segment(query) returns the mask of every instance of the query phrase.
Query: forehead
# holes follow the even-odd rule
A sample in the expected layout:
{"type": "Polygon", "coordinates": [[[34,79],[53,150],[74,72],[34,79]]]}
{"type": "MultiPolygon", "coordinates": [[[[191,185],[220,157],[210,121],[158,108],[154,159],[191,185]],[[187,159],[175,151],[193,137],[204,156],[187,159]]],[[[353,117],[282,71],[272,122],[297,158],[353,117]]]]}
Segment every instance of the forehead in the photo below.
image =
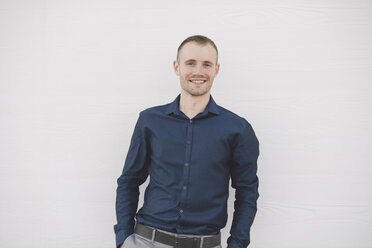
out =
{"type": "Polygon", "coordinates": [[[179,53],[180,62],[181,61],[185,61],[190,59],[204,61],[216,61],[217,57],[217,53],[213,46],[209,43],[201,45],[195,42],[189,42],[184,45],[181,49],[179,53]]]}

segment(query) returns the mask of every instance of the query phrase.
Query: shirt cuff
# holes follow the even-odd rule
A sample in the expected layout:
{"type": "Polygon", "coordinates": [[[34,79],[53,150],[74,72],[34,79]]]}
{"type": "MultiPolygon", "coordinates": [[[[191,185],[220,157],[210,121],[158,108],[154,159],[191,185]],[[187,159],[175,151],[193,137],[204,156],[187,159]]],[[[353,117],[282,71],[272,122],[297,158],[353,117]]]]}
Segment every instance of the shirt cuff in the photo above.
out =
{"type": "Polygon", "coordinates": [[[227,248],[247,248],[243,246],[242,245],[240,242],[233,239],[231,239],[231,240],[228,244],[227,248]]]}
{"type": "Polygon", "coordinates": [[[134,232],[130,232],[123,230],[121,230],[116,233],[116,248],[117,248],[124,243],[125,239],[133,233],[134,232]]]}

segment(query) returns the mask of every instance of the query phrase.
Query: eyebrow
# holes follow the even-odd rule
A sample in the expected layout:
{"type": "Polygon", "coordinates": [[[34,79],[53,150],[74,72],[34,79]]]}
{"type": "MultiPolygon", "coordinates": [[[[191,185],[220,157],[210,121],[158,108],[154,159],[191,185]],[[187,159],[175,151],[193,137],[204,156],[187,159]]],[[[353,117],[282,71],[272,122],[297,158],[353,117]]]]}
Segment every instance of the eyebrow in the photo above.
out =
{"type": "MultiPolygon", "coordinates": [[[[184,63],[192,62],[196,62],[197,61],[193,59],[189,59],[190,60],[186,60],[184,63]]],[[[203,63],[207,63],[212,65],[215,64],[209,61],[203,61],[203,63]]]]}

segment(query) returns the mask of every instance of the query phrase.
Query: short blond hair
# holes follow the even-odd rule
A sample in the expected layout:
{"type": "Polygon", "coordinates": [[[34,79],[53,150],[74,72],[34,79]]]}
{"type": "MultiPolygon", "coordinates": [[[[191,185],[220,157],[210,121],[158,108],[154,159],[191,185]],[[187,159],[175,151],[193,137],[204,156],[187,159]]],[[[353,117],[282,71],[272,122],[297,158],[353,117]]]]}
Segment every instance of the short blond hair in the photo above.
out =
{"type": "Polygon", "coordinates": [[[177,60],[179,63],[179,55],[180,51],[184,45],[191,42],[195,42],[198,44],[202,45],[209,44],[213,46],[216,51],[217,55],[216,62],[217,65],[218,59],[218,51],[217,47],[213,41],[209,38],[205,36],[201,35],[194,35],[185,39],[179,46],[177,52],[177,60]]]}

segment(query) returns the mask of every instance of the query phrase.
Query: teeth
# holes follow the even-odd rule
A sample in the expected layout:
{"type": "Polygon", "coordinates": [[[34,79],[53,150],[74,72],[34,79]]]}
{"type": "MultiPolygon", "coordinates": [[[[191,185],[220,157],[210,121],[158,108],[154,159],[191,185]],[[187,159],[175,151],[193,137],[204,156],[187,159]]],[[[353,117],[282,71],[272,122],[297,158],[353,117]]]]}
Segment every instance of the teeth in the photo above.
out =
{"type": "Polygon", "coordinates": [[[196,83],[202,83],[205,81],[203,80],[190,80],[191,82],[196,83]]]}

